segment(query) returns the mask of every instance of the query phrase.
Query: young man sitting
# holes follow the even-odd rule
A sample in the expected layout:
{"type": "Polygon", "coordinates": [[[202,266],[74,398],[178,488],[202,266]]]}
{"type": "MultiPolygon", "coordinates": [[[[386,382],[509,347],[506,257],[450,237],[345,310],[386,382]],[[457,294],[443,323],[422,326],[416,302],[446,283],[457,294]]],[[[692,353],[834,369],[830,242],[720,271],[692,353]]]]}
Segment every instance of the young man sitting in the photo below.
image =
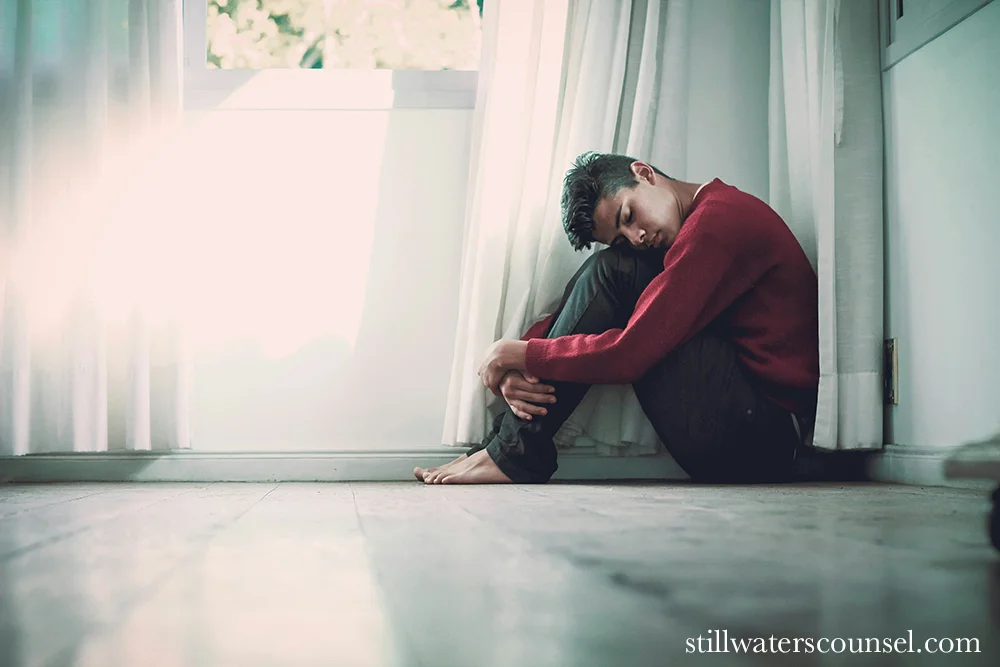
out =
{"type": "Polygon", "coordinates": [[[674,180],[648,164],[623,155],[588,153],[580,156],[566,175],[562,195],[563,224],[571,244],[579,251],[597,242],[610,246],[592,255],[571,280],[555,313],[532,327],[522,340],[499,340],[489,348],[478,372],[485,385],[508,402],[483,443],[443,467],[414,471],[417,478],[428,484],[491,483],[545,483],[558,468],[553,436],[578,405],[591,384],[633,384],[639,402],[666,449],[693,480],[711,482],[779,481],[789,477],[796,451],[813,425],[818,381],[817,277],[800,245],[782,219],[764,202],[716,179],[702,185],[674,180]]]}

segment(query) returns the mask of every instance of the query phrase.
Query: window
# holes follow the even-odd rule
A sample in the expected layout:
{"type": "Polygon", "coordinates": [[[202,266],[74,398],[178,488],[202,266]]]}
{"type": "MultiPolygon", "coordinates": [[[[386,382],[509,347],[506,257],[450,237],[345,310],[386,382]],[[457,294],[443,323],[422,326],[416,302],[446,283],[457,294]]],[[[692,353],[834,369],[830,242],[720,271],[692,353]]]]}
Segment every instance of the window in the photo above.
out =
{"type": "Polygon", "coordinates": [[[881,43],[882,49],[882,70],[887,70],[937,36],[945,32],[988,3],[991,0],[882,0],[879,4],[881,43]]]}
{"type": "Polygon", "coordinates": [[[479,62],[481,29],[478,7],[463,0],[207,0],[207,62],[209,68],[230,69],[306,68],[311,69],[476,70],[479,62]]]}
{"type": "Polygon", "coordinates": [[[474,103],[481,44],[482,0],[184,0],[186,105],[190,108],[286,109],[291,108],[471,108],[474,103]]]}

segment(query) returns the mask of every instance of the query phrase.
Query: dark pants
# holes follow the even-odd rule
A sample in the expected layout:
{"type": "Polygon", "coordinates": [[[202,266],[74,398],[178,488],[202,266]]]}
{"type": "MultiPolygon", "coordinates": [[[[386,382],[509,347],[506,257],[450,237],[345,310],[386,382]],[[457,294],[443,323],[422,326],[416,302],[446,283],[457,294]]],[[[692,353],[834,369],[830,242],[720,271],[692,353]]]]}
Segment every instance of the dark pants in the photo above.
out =
{"type": "MultiPolygon", "coordinates": [[[[694,481],[717,482],[779,481],[789,477],[798,441],[790,413],[768,400],[742,366],[732,342],[710,326],[666,356],[633,385],[642,408],[670,454],[694,481]]],[[[606,249],[592,255],[570,281],[546,337],[552,338],[572,334],[592,334],[625,327],[643,290],[663,268],[663,251],[634,251],[630,249],[606,249]]],[[[484,448],[501,470],[516,483],[546,483],[557,470],[557,454],[553,436],[582,400],[590,385],[541,379],[544,383],[554,386],[557,402],[546,406],[548,414],[523,421],[507,407],[495,418],[493,430],[480,445],[470,449],[469,455],[484,448]]]]}

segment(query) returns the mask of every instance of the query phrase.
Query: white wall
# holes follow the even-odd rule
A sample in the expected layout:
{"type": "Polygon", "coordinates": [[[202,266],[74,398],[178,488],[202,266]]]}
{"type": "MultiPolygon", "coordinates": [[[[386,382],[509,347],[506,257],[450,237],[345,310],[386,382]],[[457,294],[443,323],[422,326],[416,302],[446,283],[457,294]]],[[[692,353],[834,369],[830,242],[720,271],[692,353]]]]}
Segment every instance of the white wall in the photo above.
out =
{"type": "Polygon", "coordinates": [[[887,443],[920,447],[948,447],[986,437],[1000,429],[1000,266],[1000,216],[997,202],[1000,162],[1000,2],[993,2],[895,65],[883,77],[886,155],[886,335],[900,340],[900,404],[887,410],[887,443]]]}
{"type": "Polygon", "coordinates": [[[441,432],[456,319],[461,246],[472,110],[398,109],[381,111],[211,111],[189,114],[191,165],[182,196],[188,198],[197,255],[185,269],[196,278],[194,310],[189,311],[194,359],[192,409],[194,446],[198,451],[438,447],[441,432]]]}

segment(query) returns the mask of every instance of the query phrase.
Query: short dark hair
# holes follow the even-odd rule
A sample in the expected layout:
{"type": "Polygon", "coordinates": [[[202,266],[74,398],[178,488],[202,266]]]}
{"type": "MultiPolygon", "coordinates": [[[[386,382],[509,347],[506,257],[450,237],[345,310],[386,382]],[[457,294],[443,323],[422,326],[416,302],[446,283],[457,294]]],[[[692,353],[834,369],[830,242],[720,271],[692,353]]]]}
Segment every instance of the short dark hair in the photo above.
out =
{"type": "MultiPolygon", "coordinates": [[[[594,211],[601,198],[614,196],[621,188],[634,188],[639,182],[631,170],[631,165],[638,160],[627,155],[593,152],[588,152],[579,156],[565,175],[561,199],[562,223],[570,242],[575,250],[589,249],[594,241],[595,222],[594,211]]],[[[656,167],[652,167],[657,174],[670,178],[656,167]]]]}

